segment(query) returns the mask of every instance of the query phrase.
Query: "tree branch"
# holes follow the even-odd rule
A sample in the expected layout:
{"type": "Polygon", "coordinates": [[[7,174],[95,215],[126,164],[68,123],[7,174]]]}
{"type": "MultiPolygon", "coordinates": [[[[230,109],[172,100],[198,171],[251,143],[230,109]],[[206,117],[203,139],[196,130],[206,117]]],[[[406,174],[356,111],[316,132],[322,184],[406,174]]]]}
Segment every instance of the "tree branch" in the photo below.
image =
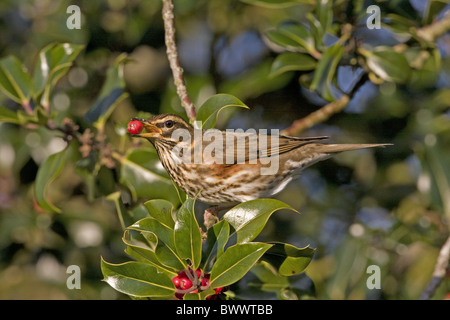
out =
{"type": "Polygon", "coordinates": [[[164,22],[165,36],[166,52],[172,72],[177,93],[181,101],[181,104],[185,110],[188,117],[191,123],[195,122],[196,116],[195,108],[188,94],[183,75],[183,70],[179,62],[178,53],[175,38],[175,30],[173,8],[173,4],[172,0],[163,0],[162,15],[164,22]]]}
{"type": "Polygon", "coordinates": [[[440,285],[444,279],[446,275],[449,264],[450,256],[450,236],[448,238],[443,246],[440,251],[435,267],[432,278],[422,293],[419,299],[422,300],[426,300],[430,299],[433,295],[435,291],[440,285]]]}
{"type": "Polygon", "coordinates": [[[332,115],[341,111],[348,105],[350,101],[363,84],[367,81],[368,77],[366,73],[364,73],[352,89],[349,94],[344,94],[338,99],[325,105],[318,110],[301,119],[295,121],[286,129],[282,130],[281,134],[289,136],[296,136],[301,132],[313,126],[330,118],[332,115]]]}
{"type": "Polygon", "coordinates": [[[443,18],[429,25],[416,30],[416,34],[423,39],[429,42],[432,42],[450,30],[450,12],[447,12],[443,18]]]}

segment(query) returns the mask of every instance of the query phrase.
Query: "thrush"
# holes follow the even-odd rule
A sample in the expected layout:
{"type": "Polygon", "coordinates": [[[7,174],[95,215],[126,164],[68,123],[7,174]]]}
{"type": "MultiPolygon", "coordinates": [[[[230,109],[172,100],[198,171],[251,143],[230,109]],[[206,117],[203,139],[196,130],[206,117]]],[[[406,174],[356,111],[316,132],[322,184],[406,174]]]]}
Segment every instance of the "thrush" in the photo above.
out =
{"type": "Polygon", "coordinates": [[[137,133],[132,136],[146,138],[155,148],[163,166],[174,181],[186,194],[210,205],[230,205],[256,199],[271,197],[285,188],[287,184],[300,174],[303,170],[313,164],[326,159],[339,152],[367,148],[384,146],[389,144],[331,144],[322,142],[329,137],[324,136],[303,138],[285,136],[277,134],[252,130],[242,131],[220,131],[216,129],[203,130],[195,129],[182,118],[173,114],[159,114],[146,119],[133,118],[132,120],[141,122],[146,132],[137,133]]]}

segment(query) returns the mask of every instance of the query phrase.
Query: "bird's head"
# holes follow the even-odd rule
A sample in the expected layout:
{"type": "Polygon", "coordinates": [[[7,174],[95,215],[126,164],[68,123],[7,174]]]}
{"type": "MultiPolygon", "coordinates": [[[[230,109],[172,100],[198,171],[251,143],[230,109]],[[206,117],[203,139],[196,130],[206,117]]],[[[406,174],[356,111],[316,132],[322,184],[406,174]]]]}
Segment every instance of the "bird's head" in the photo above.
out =
{"type": "Polygon", "coordinates": [[[186,121],[179,116],[172,114],[159,114],[146,119],[133,118],[132,120],[139,121],[143,124],[145,131],[132,136],[145,138],[152,142],[156,140],[170,140],[174,138],[174,133],[176,130],[183,129],[190,133],[193,132],[193,127],[189,125],[186,121]]]}

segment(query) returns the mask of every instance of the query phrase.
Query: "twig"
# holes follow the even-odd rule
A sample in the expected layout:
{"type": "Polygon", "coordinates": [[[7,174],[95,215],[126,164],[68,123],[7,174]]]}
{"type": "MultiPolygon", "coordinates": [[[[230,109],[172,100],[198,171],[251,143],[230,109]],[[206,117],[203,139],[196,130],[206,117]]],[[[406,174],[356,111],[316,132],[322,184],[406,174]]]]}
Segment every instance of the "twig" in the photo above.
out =
{"type": "Polygon", "coordinates": [[[295,136],[306,129],[311,127],[318,123],[325,121],[329,118],[334,114],[339,112],[345,108],[356,93],[363,84],[367,81],[368,77],[366,73],[364,73],[352,89],[350,93],[344,94],[338,99],[325,105],[318,110],[301,119],[295,121],[287,128],[282,131],[281,134],[291,136],[295,136]]]}
{"type": "Polygon", "coordinates": [[[422,300],[427,300],[431,298],[436,290],[445,278],[449,264],[450,254],[450,236],[448,238],[443,246],[440,251],[435,267],[432,278],[422,293],[419,299],[422,300]]]}
{"type": "Polygon", "coordinates": [[[443,18],[429,25],[416,30],[416,34],[423,39],[429,42],[433,42],[434,41],[439,37],[443,35],[450,30],[450,12],[447,12],[443,18]]]}
{"type": "Polygon", "coordinates": [[[164,21],[165,37],[166,51],[170,66],[174,79],[174,83],[176,87],[177,93],[181,101],[181,104],[184,108],[191,123],[195,122],[196,116],[195,108],[188,94],[183,75],[183,70],[180,65],[178,55],[175,39],[175,32],[173,8],[173,4],[172,0],[163,0],[162,15],[164,21]]]}

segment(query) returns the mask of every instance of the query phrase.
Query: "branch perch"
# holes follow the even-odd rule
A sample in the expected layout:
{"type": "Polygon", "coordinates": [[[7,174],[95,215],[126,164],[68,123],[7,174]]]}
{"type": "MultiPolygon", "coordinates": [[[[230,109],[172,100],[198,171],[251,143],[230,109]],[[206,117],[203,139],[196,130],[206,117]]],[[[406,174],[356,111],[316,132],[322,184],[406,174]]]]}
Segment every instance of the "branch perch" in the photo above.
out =
{"type": "Polygon", "coordinates": [[[178,53],[175,38],[175,30],[173,8],[173,4],[172,0],[163,0],[162,15],[164,21],[165,37],[166,51],[170,67],[171,68],[177,93],[181,101],[181,104],[185,110],[188,117],[191,123],[195,122],[196,116],[195,108],[188,94],[183,75],[183,70],[179,62],[178,53]]]}
{"type": "Polygon", "coordinates": [[[363,84],[367,81],[368,77],[366,73],[364,73],[352,89],[349,94],[344,94],[338,99],[325,105],[318,110],[301,119],[295,120],[289,127],[284,129],[281,134],[289,136],[296,136],[301,132],[317,124],[326,120],[332,116],[332,115],[341,111],[348,105],[350,101],[363,84]]]}
{"type": "Polygon", "coordinates": [[[430,299],[433,295],[435,291],[440,285],[444,279],[446,275],[449,264],[450,256],[450,236],[448,238],[443,246],[440,251],[435,267],[432,278],[420,296],[420,300],[426,300],[430,299]]]}

